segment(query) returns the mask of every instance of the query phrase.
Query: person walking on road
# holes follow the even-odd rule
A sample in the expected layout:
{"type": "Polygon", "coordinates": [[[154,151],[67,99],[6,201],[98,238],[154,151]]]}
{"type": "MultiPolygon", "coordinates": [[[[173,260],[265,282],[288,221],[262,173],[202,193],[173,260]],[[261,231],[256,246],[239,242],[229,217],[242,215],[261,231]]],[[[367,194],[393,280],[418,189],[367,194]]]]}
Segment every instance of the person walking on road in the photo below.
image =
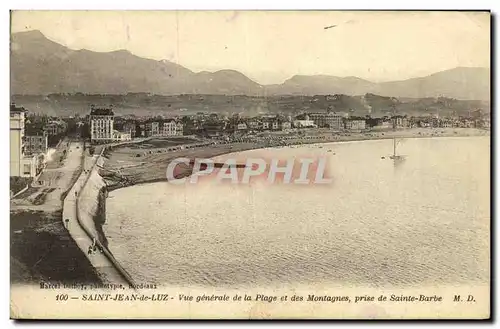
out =
{"type": "Polygon", "coordinates": [[[93,243],[92,248],[94,254],[97,250],[97,247],[96,238],[93,239],[93,243]]]}

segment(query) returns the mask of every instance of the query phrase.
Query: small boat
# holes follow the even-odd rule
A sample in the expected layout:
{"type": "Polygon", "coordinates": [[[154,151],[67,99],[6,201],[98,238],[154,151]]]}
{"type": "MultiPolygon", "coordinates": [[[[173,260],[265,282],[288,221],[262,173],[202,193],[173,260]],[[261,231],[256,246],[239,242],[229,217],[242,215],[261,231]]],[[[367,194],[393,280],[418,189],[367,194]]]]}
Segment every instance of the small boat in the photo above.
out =
{"type": "Polygon", "coordinates": [[[405,159],[404,156],[396,154],[396,149],[398,142],[397,143],[396,138],[393,138],[393,155],[390,156],[390,160],[391,159],[395,161],[401,161],[405,159]]]}

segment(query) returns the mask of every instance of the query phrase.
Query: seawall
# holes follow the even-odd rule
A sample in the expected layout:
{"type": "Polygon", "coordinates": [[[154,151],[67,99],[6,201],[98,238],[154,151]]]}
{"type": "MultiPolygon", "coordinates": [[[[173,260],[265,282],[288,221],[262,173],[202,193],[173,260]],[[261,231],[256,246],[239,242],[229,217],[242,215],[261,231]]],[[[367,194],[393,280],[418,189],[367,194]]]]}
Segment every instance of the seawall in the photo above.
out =
{"type": "Polygon", "coordinates": [[[83,174],[87,176],[81,187],[76,204],[76,214],[79,223],[91,240],[95,239],[96,245],[102,249],[103,253],[120,276],[130,285],[136,285],[132,277],[115,258],[108,248],[108,243],[101,227],[105,222],[105,199],[107,195],[106,184],[98,172],[97,164],[101,165],[104,160],[100,155],[93,157],[85,157],[84,164],[84,172],[83,174]]]}
{"type": "MultiPolygon", "coordinates": [[[[80,220],[86,223],[88,228],[94,236],[96,236],[98,241],[107,247],[107,242],[102,232],[102,226],[105,222],[105,203],[106,185],[97,170],[91,170],[89,177],[85,185],[80,192],[78,207],[79,207],[79,212],[80,220]]],[[[100,156],[97,160],[98,165],[102,164],[103,160],[100,156]]],[[[93,160],[92,158],[86,157],[85,161],[93,160]]],[[[87,165],[85,168],[89,168],[87,165]]]]}

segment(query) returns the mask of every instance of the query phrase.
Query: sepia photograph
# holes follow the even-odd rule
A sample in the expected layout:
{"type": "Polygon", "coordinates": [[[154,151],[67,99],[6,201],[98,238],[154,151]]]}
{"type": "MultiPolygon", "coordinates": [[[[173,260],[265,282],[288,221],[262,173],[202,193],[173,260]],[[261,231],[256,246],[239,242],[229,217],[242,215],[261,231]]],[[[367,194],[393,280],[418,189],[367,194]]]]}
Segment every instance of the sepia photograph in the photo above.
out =
{"type": "Polygon", "coordinates": [[[492,14],[488,11],[181,10],[14,10],[10,11],[10,319],[418,319],[490,319],[491,251],[491,46],[492,14]]]}

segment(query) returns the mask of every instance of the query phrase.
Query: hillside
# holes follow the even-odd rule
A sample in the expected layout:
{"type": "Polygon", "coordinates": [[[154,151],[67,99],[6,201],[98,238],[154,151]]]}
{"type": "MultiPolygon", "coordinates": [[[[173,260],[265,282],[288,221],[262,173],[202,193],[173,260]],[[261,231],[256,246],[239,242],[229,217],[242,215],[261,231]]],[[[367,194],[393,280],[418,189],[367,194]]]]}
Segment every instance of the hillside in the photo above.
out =
{"type": "Polygon", "coordinates": [[[154,116],[158,115],[171,116],[193,114],[199,112],[212,112],[228,115],[239,113],[245,116],[252,116],[269,113],[298,114],[304,112],[324,111],[330,109],[339,112],[345,112],[358,116],[370,115],[374,117],[396,114],[416,115],[437,114],[444,116],[453,115],[467,115],[469,110],[482,109],[484,113],[490,112],[490,103],[483,101],[470,101],[440,98],[404,99],[368,94],[361,96],[352,96],[340,94],[328,96],[323,95],[307,96],[272,96],[264,97],[248,96],[202,95],[176,95],[166,96],[143,93],[136,93],[124,95],[114,95],[106,94],[88,95],[79,93],[77,94],[54,94],[43,96],[13,95],[10,99],[19,106],[23,106],[30,112],[58,116],[73,116],[77,114],[83,116],[89,114],[90,104],[105,105],[113,104],[116,115],[154,116]]]}
{"type": "Polygon", "coordinates": [[[125,94],[133,92],[143,92],[164,95],[193,94],[266,96],[289,95],[331,95],[335,94],[354,95],[376,94],[384,96],[420,98],[433,97],[444,97],[473,100],[490,100],[490,70],[486,68],[457,68],[440,72],[424,77],[392,82],[376,83],[356,77],[339,77],[324,75],[296,75],[280,84],[265,86],[258,84],[236,70],[222,70],[215,72],[202,72],[196,73],[180,65],[164,60],[160,61],[138,57],[126,50],[120,50],[104,53],[87,50],[72,50],[48,39],[39,30],[11,34],[11,94],[44,95],[55,93],[125,94]]]}
{"type": "Polygon", "coordinates": [[[239,72],[227,70],[220,71],[213,73],[207,72],[195,73],[179,65],[165,60],[159,61],[138,57],[125,50],[102,53],[85,50],[71,50],[47,39],[38,31],[25,32],[13,34],[11,44],[11,93],[33,95],[55,93],[73,93],[77,92],[88,93],[123,94],[131,92],[144,92],[167,95],[172,94],[254,94],[260,91],[260,86],[239,72]]]}

